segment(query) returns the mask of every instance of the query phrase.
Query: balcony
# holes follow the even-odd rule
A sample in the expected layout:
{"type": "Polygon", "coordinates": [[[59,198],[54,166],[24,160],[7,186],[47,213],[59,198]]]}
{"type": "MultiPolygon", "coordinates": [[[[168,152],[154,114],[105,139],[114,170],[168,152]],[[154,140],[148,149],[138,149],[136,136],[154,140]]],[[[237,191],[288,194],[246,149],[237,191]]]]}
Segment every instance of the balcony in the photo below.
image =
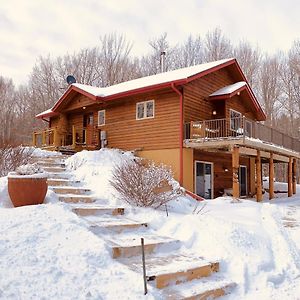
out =
{"type": "Polygon", "coordinates": [[[243,145],[258,149],[277,152],[289,156],[300,157],[300,140],[291,137],[275,129],[249,119],[242,117],[238,118],[208,120],[191,122],[185,124],[185,143],[186,147],[197,148],[220,147],[234,144],[243,145]]]}

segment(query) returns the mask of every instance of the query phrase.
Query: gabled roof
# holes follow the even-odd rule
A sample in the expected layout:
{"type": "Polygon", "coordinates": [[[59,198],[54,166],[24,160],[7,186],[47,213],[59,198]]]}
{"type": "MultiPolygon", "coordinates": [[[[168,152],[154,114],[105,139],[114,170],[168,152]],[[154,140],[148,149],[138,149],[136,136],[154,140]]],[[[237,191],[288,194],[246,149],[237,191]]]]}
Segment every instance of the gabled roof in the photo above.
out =
{"type": "MultiPolygon", "coordinates": [[[[173,85],[180,86],[210,73],[231,65],[235,65],[242,78],[246,81],[246,79],[236,61],[234,58],[230,58],[189,67],[145,77],[129,81],[103,88],[86,85],[77,83],[70,85],[66,91],[58,101],[51,109],[41,113],[35,117],[40,118],[55,116],[60,106],[71,93],[77,92],[84,95],[94,101],[107,101],[123,97],[150,91],[152,91],[173,85]]],[[[261,115],[265,116],[260,106],[252,93],[254,102],[256,109],[260,111],[261,115]]]]}

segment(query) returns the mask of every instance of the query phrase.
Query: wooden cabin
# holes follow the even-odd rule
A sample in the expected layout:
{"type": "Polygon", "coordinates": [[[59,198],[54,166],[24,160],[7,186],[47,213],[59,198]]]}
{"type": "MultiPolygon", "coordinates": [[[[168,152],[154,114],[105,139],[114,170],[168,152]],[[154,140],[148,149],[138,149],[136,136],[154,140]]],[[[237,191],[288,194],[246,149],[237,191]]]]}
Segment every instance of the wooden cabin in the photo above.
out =
{"type": "Polygon", "coordinates": [[[274,175],[274,163],[283,162],[288,164],[288,192],[289,196],[296,192],[296,163],[300,156],[300,141],[262,124],[266,116],[235,59],[225,59],[133,80],[105,88],[101,88],[75,83],[71,85],[52,108],[35,116],[48,122],[48,129],[33,134],[33,144],[46,149],[79,151],[83,149],[91,150],[106,147],[135,150],[139,156],[170,165],[174,171],[175,177],[183,187],[205,198],[214,198],[227,193],[235,197],[252,195],[256,195],[258,201],[262,200],[262,163],[269,163],[270,177],[270,198],[274,197],[273,179],[274,175]]]}

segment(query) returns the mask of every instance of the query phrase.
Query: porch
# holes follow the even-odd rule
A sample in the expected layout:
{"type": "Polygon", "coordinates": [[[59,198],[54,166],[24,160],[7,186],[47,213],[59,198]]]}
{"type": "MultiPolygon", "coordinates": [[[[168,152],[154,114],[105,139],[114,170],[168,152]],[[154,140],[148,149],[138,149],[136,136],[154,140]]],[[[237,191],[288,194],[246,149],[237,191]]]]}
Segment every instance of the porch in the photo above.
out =
{"type": "MultiPolygon", "coordinates": [[[[195,190],[197,193],[197,166],[200,171],[206,167],[209,171],[216,165],[216,174],[211,174],[211,180],[222,181],[223,186],[225,184],[224,178],[230,181],[223,188],[231,191],[234,197],[239,198],[241,194],[241,190],[245,190],[245,184],[247,183],[248,195],[256,195],[257,201],[262,201],[263,186],[262,177],[262,163],[268,164],[269,174],[269,198],[274,199],[274,165],[279,162],[288,164],[288,197],[296,193],[297,171],[297,160],[300,159],[300,141],[284,134],[279,131],[243,117],[242,118],[220,119],[192,122],[185,124],[185,137],[184,144],[186,148],[194,149],[195,173],[195,190]],[[247,176],[243,178],[240,176],[247,171],[247,176]]],[[[207,175],[199,176],[200,182],[207,175]]],[[[215,189],[215,194],[219,191],[215,189]]]]}
{"type": "Polygon", "coordinates": [[[96,146],[90,145],[86,142],[89,140],[88,133],[87,129],[83,128],[77,128],[74,124],[69,131],[65,131],[58,127],[54,127],[47,129],[33,132],[33,146],[43,149],[52,151],[67,150],[71,150],[76,152],[85,149],[96,149],[96,146]]]}

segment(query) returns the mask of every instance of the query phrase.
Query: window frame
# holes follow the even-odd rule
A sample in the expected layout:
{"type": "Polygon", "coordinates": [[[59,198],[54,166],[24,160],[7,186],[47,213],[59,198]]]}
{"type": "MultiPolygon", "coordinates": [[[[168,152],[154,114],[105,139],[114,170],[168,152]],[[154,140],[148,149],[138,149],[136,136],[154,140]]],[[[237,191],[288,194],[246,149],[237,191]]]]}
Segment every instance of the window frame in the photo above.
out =
{"type": "Polygon", "coordinates": [[[136,103],[136,120],[140,120],[151,119],[155,117],[155,101],[153,98],[152,100],[142,101],[136,103]],[[153,112],[152,116],[147,116],[147,103],[152,103],[153,105],[153,112]],[[141,118],[138,117],[138,109],[139,105],[143,104],[141,105],[143,105],[143,109],[144,109],[143,113],[143,117],[141,118]]]}
{"type": "Polygon", "coordinates": [[[237,132],[240,127],[241,129],[241,121],[238,128],[233,127],[231,126],[236,123],[233,122],[233,119],[240,118],[241,120],[242,116],[242,112],[241,114],[240,112],[233,109],[229,109],[230,125],[230,130],[236,132],[237,132]],[[231,116],[231,112],[235,112],[234,113],[239,115],[239,117],[233,117],[231,116]]]}
{"type": "Polygon", "coordinates": [[[104,110],[99,110],[98,113],[98,127],[106,125],[106,111],[104,110]],[[104,123],[100,124],[99,120],[100,122],[100,113],[103,113],[103,117],[104,123]]]}

